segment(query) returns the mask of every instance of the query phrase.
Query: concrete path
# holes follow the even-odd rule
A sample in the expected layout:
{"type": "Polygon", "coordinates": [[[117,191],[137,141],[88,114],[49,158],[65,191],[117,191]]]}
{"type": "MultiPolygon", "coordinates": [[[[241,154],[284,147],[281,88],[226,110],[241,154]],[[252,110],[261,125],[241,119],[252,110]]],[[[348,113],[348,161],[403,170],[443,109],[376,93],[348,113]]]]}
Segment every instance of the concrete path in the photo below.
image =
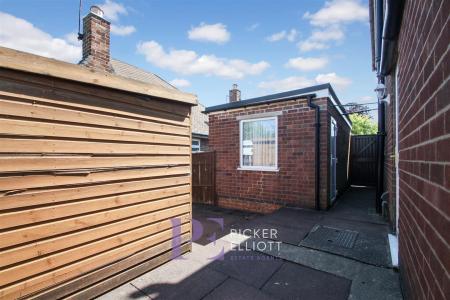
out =
{"type": "Polygon", "coordinates": [[[104,295],[99,299],[362,299],[402,299],[397,272],[391,268],[387,242],[388,227],[371,209],[372,190],[351,188],[331,211],[324,212],[296,209],[282,209],[270,215],[261,215],[198,205],[194,205],[194,217],[202,227],[203,234],[193,245],[193,251],[141,276],[130,282],[104,295]],[[312,238],[316,230],[332,228],[331,234],[326,240],[312,238]],[[342,236],[346,238],[344,245],[348,247],[341,246],[342,236]],[[353,240],[346,237],[352,236],[353,240]]]}

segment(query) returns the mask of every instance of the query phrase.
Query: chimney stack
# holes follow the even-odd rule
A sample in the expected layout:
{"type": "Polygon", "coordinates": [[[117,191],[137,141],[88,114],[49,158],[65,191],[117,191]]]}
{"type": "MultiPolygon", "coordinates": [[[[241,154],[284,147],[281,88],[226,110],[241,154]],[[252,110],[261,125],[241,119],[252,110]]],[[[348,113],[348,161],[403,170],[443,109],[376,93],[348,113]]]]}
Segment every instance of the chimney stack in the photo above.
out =
{"type": "Polygon", "coordinates": [[[87,67],[106,72],[112,72],[112,68],[110,62],[110,23],[103,18],[103,11],[97,6],[91,6],[89,14],[83,18],[83,29],[82,52],[82,60],[78,63],[87,67]]]}
{"type": "Polygon", "coordinates": [[[229,102],[237,102],[241,100],[241,92],[238,88],[238,86],[237,84],[233,84],[232,88],[233,89],[229,90],[229,102]]]}

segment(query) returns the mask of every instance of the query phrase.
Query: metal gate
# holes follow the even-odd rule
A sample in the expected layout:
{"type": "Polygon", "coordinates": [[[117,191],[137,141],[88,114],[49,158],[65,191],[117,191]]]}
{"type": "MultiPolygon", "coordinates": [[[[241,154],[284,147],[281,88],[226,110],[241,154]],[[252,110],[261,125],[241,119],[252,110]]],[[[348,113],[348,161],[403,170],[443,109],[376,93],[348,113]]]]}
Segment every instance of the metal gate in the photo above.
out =
{"type": "Polygon", "coordinates": [[[211,151],[209,152],[201,152],[192,154],[192,195],[194,203],[215,204],[216,200],[215,185],[215,152],[211,151]]]}
{"type": "Polygon", "coordinates": [[[377,135],[357,135],[351,137],[351,146],[350,169],[350,180],[353,185],[375,186],[377,179],[377,135]]]}

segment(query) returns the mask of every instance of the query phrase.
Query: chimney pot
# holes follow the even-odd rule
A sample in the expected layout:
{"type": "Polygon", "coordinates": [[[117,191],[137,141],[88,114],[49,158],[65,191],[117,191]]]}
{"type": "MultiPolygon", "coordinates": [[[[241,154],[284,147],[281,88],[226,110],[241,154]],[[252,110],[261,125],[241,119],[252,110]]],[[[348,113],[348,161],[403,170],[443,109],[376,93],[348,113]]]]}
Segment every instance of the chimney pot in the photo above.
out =
{"type": "Polygon", "coordinates": [[[94,5],[90,7],[90,12],[102,18],[104,18],[104,14],[103,10],[99,7],[95,5],[94,5]]]}
{"type": "Polygon", "coordinates": [[[109,22],[103,18],[104,14],[102,10],[97,6],[91,6],[89,14],[83,18],[83,31],[82,54],[82,59],[79,64],[98,70],[111,73],[113,71],[110,62],[110,22],[109,22]]]}

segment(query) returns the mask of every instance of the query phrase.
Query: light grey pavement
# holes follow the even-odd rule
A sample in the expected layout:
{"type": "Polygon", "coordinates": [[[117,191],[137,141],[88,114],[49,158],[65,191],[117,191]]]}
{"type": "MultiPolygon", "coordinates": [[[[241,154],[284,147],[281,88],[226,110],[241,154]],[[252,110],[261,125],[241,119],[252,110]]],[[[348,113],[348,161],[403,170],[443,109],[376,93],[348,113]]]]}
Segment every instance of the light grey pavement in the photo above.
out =
{"type": "Polygon", "coordinates": [[[373,190],[352,187],[339,201],[334,208],[326,212],[285,208],[267,216],[195,204],[193,210],[194,217],[203,227],[202,237],[193,243],[192,252],[184,255],[182,259],[177,259],[167,263],[100,297],[100,299],[369,299],[402,299],[399,282],[398,273],[390,267],[390,258],[387,243],[388,226],[376,215],[372,213],[373,190]],[[348,248],[339,245],[340,237],[316,241],[312,238],[316,229],[321,226],[329,227],[341,232],[356,233],[356,237],[348,248]],[[253,229],[251,237],[236,233],[236,230],[253,229]],[[276,234],[271,236],[267,233],[271,230],[276,230],[276,234]],[[225,255],[220,259],[212,259],[221,254],[225,255]],[[218,223],[223,218],[223,227],[218,223]],[[263,236],[264,228],[267,235],[263,236]]]}

